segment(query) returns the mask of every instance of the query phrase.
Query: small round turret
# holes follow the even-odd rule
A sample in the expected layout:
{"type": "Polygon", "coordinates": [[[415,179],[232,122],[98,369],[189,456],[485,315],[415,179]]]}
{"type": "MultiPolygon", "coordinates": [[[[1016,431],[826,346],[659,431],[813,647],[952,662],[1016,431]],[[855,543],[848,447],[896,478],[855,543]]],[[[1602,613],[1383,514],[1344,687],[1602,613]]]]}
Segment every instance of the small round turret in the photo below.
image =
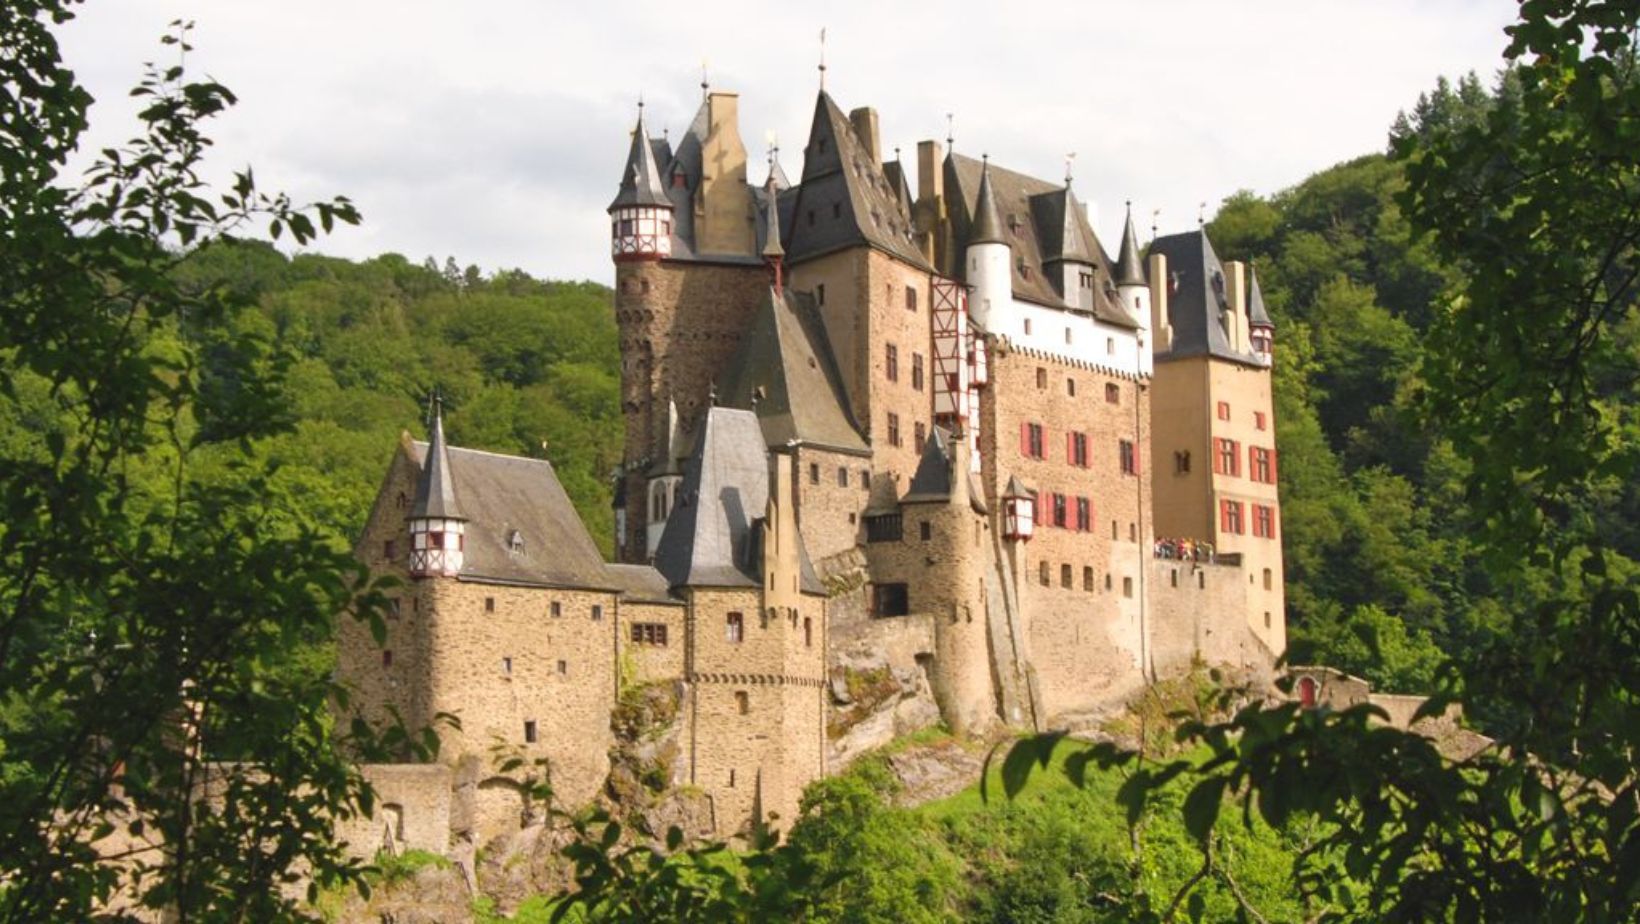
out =
{"type": "Polygon", "coordinates": [[[1012,299],[1012,248],[1003,234],[994,193],[991,186],[988,161],[983,165],[966,252],[967,260],[966,280],[971,290],[969,312],[975,321],[986,331],[996,332],[1000,314],[1012,299]]]}
{"type": "Polygon", "coordinates": [[[633,134],[632,143],[619,191],[607,210],[611,217],[612,257],[618,261],[664,258],[671,255],[673,206],[662,184],[652,145],[645,131],[640,102],[640,112],[633,134]]]}
{"type": "Polygon", "coordinates": [[[411,541],[408,569],[411,577],[452,577],[459,574],[464,564],[465,517],[457,500],[442,424],[441,400],[434,398],[434,414],[429,442],[418,483],[415,501],[407,517],[411,541]]]}

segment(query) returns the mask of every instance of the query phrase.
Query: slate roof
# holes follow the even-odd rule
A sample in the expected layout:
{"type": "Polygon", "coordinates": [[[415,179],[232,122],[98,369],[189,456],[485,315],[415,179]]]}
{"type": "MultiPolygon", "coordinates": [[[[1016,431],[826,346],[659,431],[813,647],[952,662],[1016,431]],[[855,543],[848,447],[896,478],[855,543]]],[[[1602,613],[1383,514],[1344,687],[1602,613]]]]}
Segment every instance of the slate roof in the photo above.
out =
{"type": "Polygon", "coordinates": [[[669,207],[673,206],[661,181],[655,148],[645,132],[641,111],[632,135],[631,147],[617,195],[607,209],[612,210],[627,206],[656,206],[669,207]]]}
{"type": "Polygon", "coordinates": [[[863,243],[914,266],[931,269],[913,240],[911,224],[900,207],[896,191],[837,103],[823,89],[818,96],[792,219],[786,226],[785,248],[792,264],[863,243]]]}
{"type": "MultiPolygon", "coordinates": [[[[1091,313],[1100,321],[1124,328],[1136,328],[1136,322],[1124,311],[1107,283],[1113,283],[1112,263],[1087,220],[1085,211],[1065,187],[953,153],[945,159],[945,181],[958,253],[969,244],[981,239],[984,228],[979,198],[982,173],[989,177],[1000,221],[999,238],[1010,245],[1013,254],[1012,291],[1017,299],[1078,312],[1085,310],[1067,301],[1055,287],[1058,274],[1043,273],[1044,264],[1066,259],[1072,254],[1092,265],[1096,276],[1091,313]]],[[[957,264],[965,269],[967,261],[958,259],[957,264]]]]}
{"type": "Polygon", "coordinates": [[[978,189],[975,199],[969,233],[966,244],[971,245],[985,243],[1009,243],[1002,231],[1002,226],[995,199],[994,188],[990,181],[988,161],[982,165],[978,189]]]}
{"type": "Polygon", "coordinates": [[[1140,253],[1130,205],[1127,210],[1123,235],[1119,251],[1119,256],[1115,272],[1117,286],[1132,285],[1148,285],[1148,280],[1144,262],[1140,253]]]}
{"type": "Polygon", "coordinates": [[[408,516],[412,518],[465,519],[457,499],[443,428],[441,404],[436,400],[430,439],[431,453],[418,478],[415,499],[408,516]]]}
{"type": "Polygon", "coordinates": [[[752,324],[726,367],[718,401],[728,407],[755,409],[768,447],[777,447],[792,442],[863,454],[869,450],[848,409],[837,365],[812,295],[785,289],[777,295],[771,287],[756,312],[752,324]]]}
{"type": "Polygon", "coordinates": [[[1261,364],[1252,352],[1241,353],[1231,345],[1225,326],[1225,317],[1230,308],[1227,277],[1204,229],[1160,237],[1151,243],[1151,252],[1166,255],[1169,276],[1168,319],[1173,329],[1171,350],[1157,355],[1158,360],[1208,355],[1253,365],[1261,364]]]}
{"type": "Polygon", "coordinates": [[[657,603],[682,606],[683,601],[670,594],[667,582],[657,569],[650,565],[612,563],[606,565],[610,586],[618,588],[622,599],[645,603],[657,603]]]}
{"type": "MultiPolygon", "coordinates": [[[[664,193],[673,207],[673,235],[670,259],[688,261],[708,258],[713,262],[756,264],[762,261],[754,254],[714,254],[704,257],[695,251],[694,196],[701,184],[703,171],[703,145],[710,131],[710,103],[704,99],[675,149],[665,146],[666,156],[658,161],[663,165],[659,172],[664,186],[664,193]],[[682,175],[682,183],[673,182],[673,176],[682,175]]],[[[756,246],[761,248],[763,241],[762,211],[759,207],[756,246]]],[[[748,183],[754,201],[761,200],[761,188],[748,183]]],[[[785,182],[784,173],[778,173],[777,182],[785,182]]]]}
{"type": "Polygon", "coordinates": [[[901,210],[902,216],[907,222],[911,220],[915,199],[911,191],[903,164],[897,159],[892,161],[886,161],[881,165],[883,173],[895,195],[901,210]]]}
{"type": "Polygon", "coordinates": [[[1248,309],[1250,326],[1255,327],[1274,327],[1268,314],[1254,268],[1250,262],[1248,266],[1249,284],[1248,309]]]}
{"type": "Polygon", "coordinates": [[[899,502],[908,504],[949,502],[958,477],[968,478],[968,495],[972,508],[979,513],[986,513],[981,492],[972,472],[956,473],[955,458],[951,443],[955,437],[944,428],[936,426],[925,444],[918,468],[910,483],[906,494],[899,502]]]}
{"type": "MultiPolygon", "coordinates": [[[[539,585],[593,588],[612,588],[606,565],[548,461],[459,448],[447,448],[448,472],[468,520],[465,530],[465,556],[460,578],[539,585]],[[509,538],[517,530],[522,547],[510,549],[509,538]]],[[[417,441],[410,444],[411,459],[426,472],[429,444],[417,441]]]]}
{"type": "MultiPolygon", "coordinates": [[[[768,455],[757,418],[751,411],[712,406],[703,419],[694,455],[690,458],[671,513],[656,550],[654,566],[670,587],[694,586],[761,587],[761,561],[758,555],[758,524],[767,508],[769,470],[768,455]]],[[[805,592],[824,592],[804,549],[800,545],[801,586],[805,592]]]]}

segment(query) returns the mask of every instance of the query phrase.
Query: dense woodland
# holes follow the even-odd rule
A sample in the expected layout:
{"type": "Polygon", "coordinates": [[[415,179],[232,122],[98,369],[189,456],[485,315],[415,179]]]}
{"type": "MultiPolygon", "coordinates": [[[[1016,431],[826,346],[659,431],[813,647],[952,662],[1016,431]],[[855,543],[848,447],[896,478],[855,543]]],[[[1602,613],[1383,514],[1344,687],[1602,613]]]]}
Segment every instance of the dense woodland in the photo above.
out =
{"type": "MultiPolygon", "coordinates": [[[[1032,735],[995,754],[986,789],[912,811],[890,807],[880,758],[813,787],[787,842],[740,850],[626,840],[602,818],[578,816],[576,914],[599,920],[1129,920],[1635,920],[1640,908],[1640,700],[1640,420],[1640,72],[1635,51],[1640,10],[1621,0],[1533,0],[1510,31],[1501,77],[1438,85],[1389,128],[1387,150],[1324,170],[1285,192],[1228,198],[1209,227],[1221,257],[1253,259],[1277,328],[1276,403],[1292,659],[1338,665],[1392,689],[1458,699],[1496,745],[1455,765],[1420,736],[1374,725],[1370,709],[1257,708],[1201,678],[1140,705],[1138,732],[1100,746],[1032,735]]],[[[549,458],[594,535],[609,548],[609,474],[619,455],[618,354],[607,288],[388,255],[360,263],[304,253],[334,224],[361,218],[345,198],[297,206],[242,173],[216,190],[200,179],[210,120],[235,102],[228,89],[175,66],[151,67],[139,85],[141,127],[80,177],[65,174],[92,102],[60,57],[54,30],[75,12],[74,0],[22,0],[0,17],[0,565],[0,920],[83,919],[119,886],[194,920],[275,920],[307,914],[293,881],[332,895],[378,878],[331,841],[328,818],[372,805],[353,758],[432,754],[437,742],[417,729],[334,726],[330,640],[337,618],[383,626],[388,587],[363,573],[348,551],[402,431],[421,434],[429,396],[443,393],[455,443],[549,458]],[[89,846],[108,833],[165,840],[153,867],[120,867],[89,846]],[[184,798],[220,758],[257,768],[226,781],[215,809],[184,798]]],[[[189,30],[181,24],[164,42],[181,62],[189,30]]]]}

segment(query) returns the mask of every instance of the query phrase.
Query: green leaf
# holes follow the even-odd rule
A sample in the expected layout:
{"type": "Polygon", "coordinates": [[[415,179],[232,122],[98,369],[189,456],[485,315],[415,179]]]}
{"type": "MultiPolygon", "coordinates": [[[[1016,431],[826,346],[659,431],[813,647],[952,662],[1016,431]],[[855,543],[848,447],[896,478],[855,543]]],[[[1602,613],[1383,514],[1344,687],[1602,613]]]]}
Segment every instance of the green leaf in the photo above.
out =
{"type": "Polygon", "coordinates": [[[1222,778],[1215,777],[1204,780],[1196,785],[1187,796],[1183,806],[1183,813],[1186,830],[1198,841],[1205,840],[1217,819],[1226,781],[1222,778]]]}

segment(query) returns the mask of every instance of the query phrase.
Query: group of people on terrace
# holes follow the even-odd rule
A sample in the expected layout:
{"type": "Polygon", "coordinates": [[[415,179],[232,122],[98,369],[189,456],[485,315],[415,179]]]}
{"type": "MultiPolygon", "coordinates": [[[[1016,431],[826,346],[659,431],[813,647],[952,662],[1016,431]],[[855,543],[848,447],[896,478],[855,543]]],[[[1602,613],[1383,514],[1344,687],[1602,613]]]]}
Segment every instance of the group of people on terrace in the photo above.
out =
{"type": "Polygon", "coordinates": [[[1157,538],[1154,547],[1154,557],[1163,559],[1210,563],[1215,561],[1215,551],[1212,544],[1204,541],[1187,538],[1157,538]]]}

